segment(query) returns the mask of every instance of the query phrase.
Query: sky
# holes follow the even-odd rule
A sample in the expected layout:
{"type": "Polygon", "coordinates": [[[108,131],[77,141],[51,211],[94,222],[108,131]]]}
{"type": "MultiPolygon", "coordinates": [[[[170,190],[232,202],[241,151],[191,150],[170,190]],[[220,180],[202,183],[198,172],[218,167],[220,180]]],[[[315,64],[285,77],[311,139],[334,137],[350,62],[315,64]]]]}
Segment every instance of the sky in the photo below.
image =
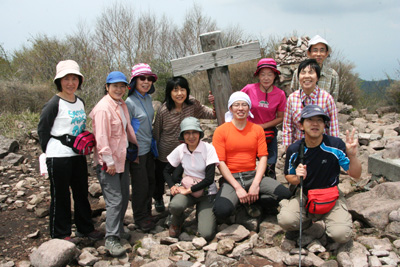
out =
{"type": "Polygon", "coordinates": [[[194,2],[201,7],[204,15],[216,21],[217,26],[222,30],[234,26],[239,26],[246,34],[256,37],[262,36],[266,39],[270,36],[281,37],[290,36],[295,30],[300,37],[306,35],[311,37],[318,34],[324,37],[332,48],[334,53],[338,53],[355,65],[355,70],[363,80],[376,80],[385,79],[388,75],[394,79],[400,79],[400,0],[394,0],[290,0],[155,0],[149,1],[135,0],[0,0],[0,43],[8,54],[30,45],[29,40],[39,34],[45,34],[50,37],[63,38],[68,35],[76,32],[79,24],[94,28],[96,21],[105,9],[119,3],[127,4],[137,12],[141,13],[150,12],[156,16],[165,15],[180,27],[187,11],[193,8],[194,2]]]}

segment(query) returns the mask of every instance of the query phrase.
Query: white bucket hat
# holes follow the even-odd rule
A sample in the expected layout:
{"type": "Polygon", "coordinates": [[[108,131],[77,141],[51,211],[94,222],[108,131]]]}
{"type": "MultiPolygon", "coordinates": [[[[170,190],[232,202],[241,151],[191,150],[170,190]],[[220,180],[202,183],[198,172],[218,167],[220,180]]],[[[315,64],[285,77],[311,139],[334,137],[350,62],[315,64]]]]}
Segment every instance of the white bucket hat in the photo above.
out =
{"type": "Polygon", "coordinates": [[[57,64],[56,69],[56,75],[53,81],[55,82],[58,79],[60,79],[64,77],[69,74],[74,74],[82,77],[82,82],[84,77],[80,72],[80,68],[78,64],[73,60],[64,60],[66,61],[61,61],[57,64]]]}
{"type": "Polygon", "coordinates": [[[308,50],[312,47],[310,46],[320,43],[322,43],[326,45],[328,49],[328,52],[331,53],[332,51],[332,50],[328,43],[325,39],[318,35],[314,35],[316,36],[312,37],[308,43],[308,50]]]}

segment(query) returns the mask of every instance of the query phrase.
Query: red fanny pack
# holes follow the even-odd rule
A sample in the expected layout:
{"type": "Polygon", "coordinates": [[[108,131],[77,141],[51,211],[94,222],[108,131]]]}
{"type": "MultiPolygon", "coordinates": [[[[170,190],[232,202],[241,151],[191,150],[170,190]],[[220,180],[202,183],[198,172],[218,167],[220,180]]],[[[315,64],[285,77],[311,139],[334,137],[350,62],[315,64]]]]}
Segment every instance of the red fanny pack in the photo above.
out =
{"type": "Polygon", "coordinates": [[[316,214],[323,214],[327,213],[334,207],[336,202],[339,197],[339,192],[337,186],[332,187],[323,189],[317,189],[309,190],[307,195],[308,199],[307,203],[306,208],[309,213],[316,214]]]}
{"type": "Polygon", "coordinates": [[[76,137],[73,145],[72,148],[76,153],[83,155],[87,155],[91,153],[95,145],[95,138],[93,134],[88,131],[84,131],[76,137]]]}

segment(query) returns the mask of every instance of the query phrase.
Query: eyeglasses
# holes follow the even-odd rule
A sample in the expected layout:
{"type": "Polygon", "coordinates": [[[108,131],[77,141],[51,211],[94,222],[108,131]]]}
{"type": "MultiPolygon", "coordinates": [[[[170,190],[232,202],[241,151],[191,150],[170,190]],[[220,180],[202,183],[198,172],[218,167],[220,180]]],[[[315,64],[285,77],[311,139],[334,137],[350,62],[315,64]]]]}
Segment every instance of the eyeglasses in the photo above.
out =
{"type": "Polygon", "coordinates": [[[320,52],[322,54],[326,53],[328,51],[324,48],[319,49],[317,48],[313,48],[311,51],[311,52],[316,53],[320,52]]]}
{"type": "Polygon", "coordinates": [[[138,77],[141,81],[145,81],[147,78],[147,81],[151,82],[155,82],[155,77],[151,76],[138,76],[138,77]]]}
{"type": "Polygon", "coordinates": [[[237,108],[242,107],[247,108],[249,105],[246,103],[235,103],[231,105],[232,107],[237,108]]]}

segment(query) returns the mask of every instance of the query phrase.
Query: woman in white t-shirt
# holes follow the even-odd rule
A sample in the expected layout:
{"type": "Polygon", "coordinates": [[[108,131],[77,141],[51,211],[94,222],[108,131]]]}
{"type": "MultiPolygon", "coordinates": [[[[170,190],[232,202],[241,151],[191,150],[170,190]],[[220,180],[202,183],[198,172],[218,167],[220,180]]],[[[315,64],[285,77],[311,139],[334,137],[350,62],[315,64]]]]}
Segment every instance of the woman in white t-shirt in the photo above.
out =
{"type": "Polygon", "coordinates": [[[192,117],[187,117],[181,122],[180,126],[181,130],[179,139],[185,142],[172,151],[167,157],[168,163],[164,171],[164,177],[169,187],[173,197],[169,205],[169,209],[172,216],[169,231],[170,237],[179,237],[184,219],[184,212],[186,208],[195,205],[198,221],[198,231],[200,235],[209,241],[213,239],[216,231],[216,220],[213,211],[213,201],[217,192],[217,188],[214,181],[215,173],[215,167],[220,163],[215,149],[212,145],[199,140],[204,137],[204,133],[201,129],[199,119],[192,117]],[[177,167],[181,167],[182,171],[175,171],[177,167]]]}
{"type": "Polygon", "coordinates": [[[39,141],[43,151],[46,153],[46,161],[49,175],[51,195],[50,214],[50,236],[53,238],[58,238],[67,240],[75,243],[79,240],[71,237],[71,228],[72,224],[71,217],[71,189],[74,201],[74,219],[77,229],[76,236],[85,236],[95,240],[101,239],[104,235],[95,229],[92,222],[90,205],[88,199],[88,175],[86,157],[78,154],[73,151],[71,147],[71,143],[73,139],[86,129],[86,116],[84,103],[82,99],[74,94],[80,88],[84,78],[80,71],[79,65],[74,60],[65,60],[58,63],[56,69],[56,75],[54,80],[58,93],[49,100],[43,108],[40,118],[38,129],[39,141]]]}

